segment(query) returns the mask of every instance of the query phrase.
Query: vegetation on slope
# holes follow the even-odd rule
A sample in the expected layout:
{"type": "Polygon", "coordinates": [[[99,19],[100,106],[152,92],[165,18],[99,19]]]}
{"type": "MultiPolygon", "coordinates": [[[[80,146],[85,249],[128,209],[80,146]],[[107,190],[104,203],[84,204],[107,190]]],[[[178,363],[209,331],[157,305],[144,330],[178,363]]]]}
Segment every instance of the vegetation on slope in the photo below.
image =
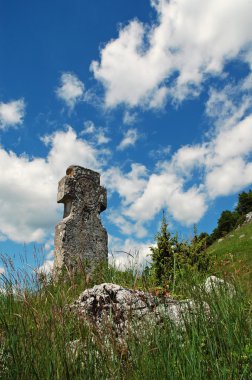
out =
{"type": "Polygon", "coordinates": [[[245,219],[246,214],[252,211],[252,189],[247,192],[243,192],[238,195],[237,205],[233,211],[228,210],[224,210],[221,214],[217,222],[217,226],[210,235],[203,233],[202,235],[207,237],[207,244],[208,246],[212,244],[217,240],[225,236],[236,228],[240,225],[242,225],[245,219]]]}
{"type": "Polygon", "coordinates": [[[216,274],[226,278],[233,278],[240,283],[252,298],[252,223],[244,225],[237,229],[232,231],[231,233],[217,241],[206,250],[213,259],[214,267],[216,274]]]}
{"type": "Polygon", "coordinates": [[[179,330],[168,318],[160,325],[149,325],[146,330],[146,335],[139,340],[137,334],[127,336],[126,345],[122,345],[111,329],[104,328],[104,336],[100,336],[95,329],[89,326],[70,311],[67,306],[79,296],[80,292],[96,283],[113,282],[132,288],[136,287],[151,291],[153,286],[144,275],[137,276],[134,268],[121,273],[113,267],[104,266],[99,268],[91,280],[84,272],[74,277],[70,277],[59,283],[41,283],[37,276],[27,279],[28,286],[20,292],[14,292],[15,278],[12,277],[13,283],[8,282],[6,292],[0,296],[0,379],[9,380],[29,380],[100,379],[131,379],[173,379],[177,380],[190,379],[249,379],[252,371],[252,325],[250,304],[243,292],[237,289],[235,297],[230,297],[224,293],[206,294],[191,275],[180,284],[180,292],[196,300],[199,306],[197,316],[185,318],[185,327],[179,330]],[[71,343],[79,340],[81,349],[76,352],[71,349],[71,343]],[[203,302],[207,302],[210,308],[210,318],[203,310],[203,302]]]}
{"type": "MultiPolygon", "coordinates": [[[[91,278],[81,267],[79,274],[55,283],[33,272],[33,276],[16,272],[11,262],[6,271],[5,288],[0,295],[0,379],[7,380],[57,380],[102,379],[121,380],[167,379],[171,380],[204,379],[252,379],[252,312],[251,305],[252,283],[251,267],[252,247],[252,224],[245,225],[205,249],[206,235],[194,236],[191,242],[180,242],[168,232],[166,221],[164,218],[161,229],[156,238],[157,246],[152,249],[153,257],[153,267],[140,274],[136,267],[120,272],[112,266],[100,266],[91,278]],[[116,283],[125,287],[142,289],[157,293],[156,285],[160,286],[159,292],[172,291],[171,296],[193,298],[199,306],[197,313],[186,318],[184,328],[179,328],[168,318],[159,325],[150,324],[146,329],[146,334],[140,338],[136,334],[127,336],[126,343],[122,345],[120,340],[106,325],[103,337],[93,328],[70,311],[68,305],[77,298],[82,291],[102,282],[116,283]],[[201,285],[203,278],[212,273],[236,282],[236,291],[234,296],[221,292],[206,293],[201,285]],[[209,305],[210,315],[204,312],[204,301],[209,305]],[[80,348],[77,353],[73,348],[76,341],[80,348]],[[214,263],[213,269],[209,264],[209,256],[214,263]],[[22,283],[22,290],[18,289],[22,283]]],[[[221,236],[226,235],[229,228],[234,229],[234,216],[232,212],[226,212],[218,226],[221,236]],[[232,222],[225,225],[225,220],[232,222]]],[[[252,199],[250,191],[249,196],[243,194],[241,199],[252,199]]]]}

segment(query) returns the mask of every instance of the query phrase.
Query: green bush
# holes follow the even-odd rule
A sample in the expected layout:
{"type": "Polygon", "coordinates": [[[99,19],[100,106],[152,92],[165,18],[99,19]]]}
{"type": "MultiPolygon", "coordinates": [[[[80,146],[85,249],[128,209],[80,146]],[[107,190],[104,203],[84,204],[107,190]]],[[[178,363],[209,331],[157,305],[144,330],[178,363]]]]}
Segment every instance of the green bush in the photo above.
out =
{"type": "Polygon", "coordinates": [[[149,247],[152,253],[152,264],[151,266],[156,285],[162,285],[167,284],[173,282],[174,276],[174,270],[176,254],[178,249],[178,241],[177,236],[173,236],[168,230],[168,225],[166,219],[165,213],[163,213],[162,223],[160,231],[156,234],[155,239],[157,245],[153,247],[149,247]]]}
{"type": "Polygon", "coordinates": [[[240,215],[243,216],[252,211],[252,190],[247,191],[249,192],[243,192],[239,194],[238,199],[238,203],[236,208],[236,212],[240,215]]]}
{"type": "Polygon", "coordinates": [[[169,289],[174,291],[177,280],[185,276],[187,272],[193,273],[203,272],[207,272],[210,266],[210,257],[206,251],[208,235],[204,234],[197,236],[196,227],[193,239],[189,242],[185,241],[186,240],[179,241],[177,235],[173,236],[168,230],[168,226],[165,214],[164,212],[160,229],[155,238],[156,246],[150,248],[152,255],[151,273],[154,278],[156,285],[168,286],[169,289]]]}

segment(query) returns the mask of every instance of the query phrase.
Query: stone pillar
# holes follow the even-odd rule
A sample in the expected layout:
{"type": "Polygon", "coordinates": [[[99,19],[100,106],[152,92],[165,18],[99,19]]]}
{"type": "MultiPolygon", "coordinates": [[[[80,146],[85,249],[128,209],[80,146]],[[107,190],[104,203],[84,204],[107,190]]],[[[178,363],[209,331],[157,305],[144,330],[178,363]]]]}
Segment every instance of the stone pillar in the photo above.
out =
{"type": "Polygon", "coordinates": [[[92,270],[96,264],[102,261],[107,261],[108,255],[107,233],[100,220],[100,213],[106,209],[107,205],[107,198],[106,189],[100,186],[100,174],[80,166],[70,166],[66,171],[66,176],[59,181],[58,190],[57,203],[64,203],[64,211],[63,220],[56,225],[55,230],[55,252],[54,271],[57,275],[64,267],[71,272],[75,272],[80,262],[86,266],[87,271],[92,270]]]}

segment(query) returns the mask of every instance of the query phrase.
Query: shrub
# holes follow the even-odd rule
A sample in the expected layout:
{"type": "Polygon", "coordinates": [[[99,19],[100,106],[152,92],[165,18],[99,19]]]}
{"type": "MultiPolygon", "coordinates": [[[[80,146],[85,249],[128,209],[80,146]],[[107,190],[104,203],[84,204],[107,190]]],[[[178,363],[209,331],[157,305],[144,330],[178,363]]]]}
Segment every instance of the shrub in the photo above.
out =
{"type": "Polygon", "coordinates": [[[175,258],[175,254],[178,249],[178,241],[177,236],[173,236],[168,230],[168,226],[166,218],[164,211],[160,231],[156,234],[155,240],[158,245],[154,247],[150,247],[152,254],[152,272],[155,279],[156,284],[159,285],[166,284],[172,282],[174,277],[174,270],[175,264],[174,262],[175,258]]]}
{"type": "Polygon", "coordinates": [[[193,239],[189,242],[185,241],[186,240],[179,241],[177,235],[173,236],[168,230],[168,226],[165,214],[164,212],[160,230],[155,237],[156,243],[156,247],[150,247],[152,254],[152,261],[151,272],[154,278],[156,285],[168,286],[173,288],[174,291],[176,280],[182,277],[189,272],[194,272],[195,274],[199,272],[207,272],[210,265],[210,256],[206,251],[208,235],[207,234],[197,235],[196,226],[193,239]]]}
{"type": "Polygon", "coordinates": [[[243,216],[252,211],[252,190],[249,190],[247,193],[245,192],[240,193],[238,197],[238,203],[236,208],[236,212],[240,215],[243,216]]]}

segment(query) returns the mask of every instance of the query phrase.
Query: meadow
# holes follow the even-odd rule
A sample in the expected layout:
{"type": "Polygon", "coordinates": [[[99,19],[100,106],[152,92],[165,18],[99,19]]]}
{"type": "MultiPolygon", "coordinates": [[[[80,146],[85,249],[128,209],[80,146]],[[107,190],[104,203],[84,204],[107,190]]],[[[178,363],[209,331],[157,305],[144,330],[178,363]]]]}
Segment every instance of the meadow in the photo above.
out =
{"type": "Polygon", "coordinates": [[[252,379],[252,336],[251,305],[250,298],[238,282],[235,283],[236,291],[232,297],[224,291],[205,293],[200,285],[204,279],[185,275],[172,296],[179,298],[192,298],[197,301],[200,309],[196,316],[185,318],[184,328],[178,328],[167,318],[161,325],[146,325],[146,334],[140,338],[135,334],[129,334],[126,339],[126,345],[120,345],[116,336],[105,328],[103,337],[66,307],[85,289],[104,282],[113,282],[129,288],[143,289],[152,292],[158,291],[145,274],[139,275],[135,268],[119,272],[114,266],[103,266],[90,278],[83,269],[77,276],[68,276],[65,280],[54,283],[41,276],[15,272],[5,282],[5,288],[0,296],[0,379],[23,380],[108,379],[252,379]],[[203,310],[203,302],[207,302],[210,308],[210,318],[203,310]],[[72,350],[71,343],[78,341],[78,351],[72,350]],[[17,284],[21,281],[25,285],[21,290],[17,290],[17,284]]]}

